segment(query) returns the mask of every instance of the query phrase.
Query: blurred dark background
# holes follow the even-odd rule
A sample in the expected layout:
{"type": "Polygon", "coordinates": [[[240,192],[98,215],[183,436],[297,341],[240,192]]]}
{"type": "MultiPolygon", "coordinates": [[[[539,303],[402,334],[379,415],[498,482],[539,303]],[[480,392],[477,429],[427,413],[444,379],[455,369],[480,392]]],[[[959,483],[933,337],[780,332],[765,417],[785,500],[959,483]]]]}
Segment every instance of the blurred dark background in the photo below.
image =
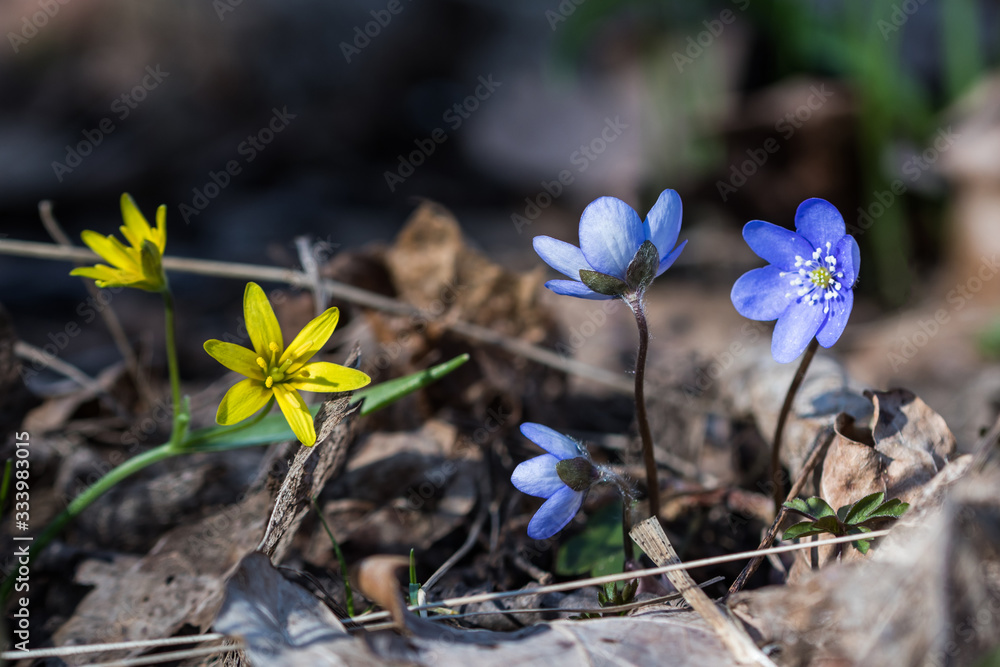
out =
{"type": "MultiPolygon", "coordinates": [[[[308,234],[333,253],[392,238],[420,199],[436,200],[454,211],[473,243],[512,268],[535,267],[530,238],[544,232],[575,242],[579,211],[597,195],[616,194],[644,214],[665,186],[682,193],[686,235],[735,237],[746,220],[758,218],[791,227],[796,204],[810,196],[825,197],[838,206],[861,242],[865,263],[860,288],[874,312],[890,312],[918,301],[929,276],[955,270],[1000,247],[1000,92],[994,73],[1000,52],[997,1],[723,0],[716,2],[603,0],[240,1],[15,0],[0,6],[0,91],[0,234],[19,239],[49,241],[38,219],[37,202],[51,199],[57,218],[75,240],[82,229],[117,232],[119,195],[129,191],[150,219],[161,202],[168,206],[169,254],[295,266],[294,237],[308,234]]],[[[69,265],[5,256],[0,257],[0,301],[11,311],[22,337],[38,345],[73,314],[87,295],[79,281],[66,275],[69,265]]],[[[674,272],[680,278],[726,283],[756,261],[736,242],[691,244],[674,272]]],[[[241,284],[176,274],[171,284],[188,305],[188,321],[238,312],[241,284]]],[[[122,294],[122,308],[158,309],[141,294],[122,294]]],[[[108,359],[86,357],[82,338],[75,362],[93,371],[108,359]]]]}

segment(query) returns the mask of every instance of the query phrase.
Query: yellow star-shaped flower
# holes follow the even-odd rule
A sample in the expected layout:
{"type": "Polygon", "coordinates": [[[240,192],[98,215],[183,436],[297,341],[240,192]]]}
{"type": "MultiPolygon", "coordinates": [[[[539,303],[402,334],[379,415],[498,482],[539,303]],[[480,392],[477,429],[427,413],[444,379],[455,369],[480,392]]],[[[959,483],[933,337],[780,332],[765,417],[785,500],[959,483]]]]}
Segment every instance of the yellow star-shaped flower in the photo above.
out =
{"type": "Polygon", "coordinates": [[[163,204],[157,209],[156,228],[151,228],[131,197],[126,193],[121,196],[121,208],[124,225],[119,228],[130,245],[126,246],[112,235],[104,236],[90,230],[83,231],[81,237],[85,244],[112,266],[100,264],[90,267],[77,267],[70,274],[94,279],[98,287],[132,287],[153,292],[164,292],[167,288],[167,280],[162,267],[162,256],[165,249],[166,237],[165,217],[167,208],[163,204]]]}
{"type": "Polygon", "coordinates": [[[245,288],[244,311],[247,330],[254,350],[234,344],[213,339],[205,342],[204,350],[222,365],[247,377],[229,389],[218,408],[216,422],[222,425],[230,425],[246,419],[266,405],[273,395],[296,437],[306,446],[315,445],[316,435],[312,415],[298,391],[323,392],[340,392],[358,389],[370,383],[370,379],[364,372],[327,362],[308,362],[325,345],[335,329],[340,314],[337,308],[330,308],[307,324],[286,349],[283,344],[282,333],[272,308],[260,286],[250,281],[245,288]]]}

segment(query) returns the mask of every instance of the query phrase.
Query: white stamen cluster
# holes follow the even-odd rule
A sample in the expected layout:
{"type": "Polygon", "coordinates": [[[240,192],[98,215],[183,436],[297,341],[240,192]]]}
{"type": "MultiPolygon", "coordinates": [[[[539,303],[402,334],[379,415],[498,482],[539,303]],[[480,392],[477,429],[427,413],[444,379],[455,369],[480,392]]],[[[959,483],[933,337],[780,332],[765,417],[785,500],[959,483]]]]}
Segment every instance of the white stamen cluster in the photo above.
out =
{"type": "MultiPolygon", "coordinates": [[[[836,258],[831,254],[832,250],[831,243],[827,242],[824,247],[817,248],[813,253],[811,259],[805,259],[797,254],[795,258],[795,270],[779,273],[781,277],[793,276],[789,284],[794,288],[797,301],[808,300],[810,304],[814,305],[822,301],[824,305],[824,313],[829,313],[829,301],[840,296],[844,287],[838,279],[844,278],[844,273],[838,270],[836,258]]],[[[791,298],[794,293],[788,292],[785,297],[791,298]]]]}

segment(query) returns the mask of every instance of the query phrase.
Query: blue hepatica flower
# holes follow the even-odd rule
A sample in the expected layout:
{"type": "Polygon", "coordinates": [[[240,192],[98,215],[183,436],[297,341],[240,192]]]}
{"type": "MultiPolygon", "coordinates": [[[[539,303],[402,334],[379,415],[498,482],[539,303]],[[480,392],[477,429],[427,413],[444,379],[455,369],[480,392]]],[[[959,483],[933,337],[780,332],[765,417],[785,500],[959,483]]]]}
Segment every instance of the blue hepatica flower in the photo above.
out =
{"type": "Polygon", "coordinates": [[[586,449],[576,441],[549,428],[535,423],[523,423],[520,428],[522,434],[548,452],[519,464],[513,472],[511,480],[515,487],[526,494],[547,499],[529,522],[527,533],[532,539],[546,539],[556,534],[572,520],[582,505],[587,490],[600,479],[600,474],[593,464],[586,449]]]}
{"type": "Polygon", "coordinates": [[[743,231],[744,238],[752,250],[771,265],[750,271],[737,280],[732,290],[731,299],[738,312],[748,318],[762,321],[777,320],[772,340],[772,355],[777,362],[786,363],[795,360],[815,337],[820,345],[829,348],[838,340],[845,328],[853,306],[853,290],[860,268],[860,254],[857,242],[846,231],[844,219],[834,206],[822,199],[812,198],[801,203],[795,214],[796,232],[759,220],[748,222],[743,231]]]}
{"type": "Polygon", "coordinates": [[[598,198],[586,207],[581,217],[579,229],[580,247],[546,236],[536,236],[533,241],[533,247],[541,258],[553,268],[567,276],[571,280],[552,280],[544,285],[555,293],[589,299],[608,299],[621,296],[623,292],[608,293],[614,290],[594,291],[581,276],[581,270],[611,276],[605,282],[640,291],[675,262],[687,241],[676,245],[681,225],[682,209],[681,199],[675,190],[667,189],[662,192],[645,221],[641,221],[637,213],[623,201],[609,196],[598,198]],[[630,274],[629,268],[640,248],[648,240],[655,250],[654,273],[640,285],[630,274]]]}

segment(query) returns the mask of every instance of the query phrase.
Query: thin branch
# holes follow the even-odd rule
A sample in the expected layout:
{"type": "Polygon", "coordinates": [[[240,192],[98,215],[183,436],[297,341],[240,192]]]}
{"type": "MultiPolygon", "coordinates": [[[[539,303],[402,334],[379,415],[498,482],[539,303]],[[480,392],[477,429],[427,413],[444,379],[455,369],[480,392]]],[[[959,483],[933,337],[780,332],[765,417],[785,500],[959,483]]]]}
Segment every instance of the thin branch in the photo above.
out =
{"type": "Polygon", "coordinates": [[[310,289],[313,293],[315,313],[316,317],[326,310],[327,297],[316,259],[315,247],[307,236],[300,236],[295,239],[296,248],[303,271],[309,281],[310,289]]]}
{"type": "MultiPolygon", "coordinates": [[[[461,321],[444,321],[438,316],[397,300],[347,284],[324,278],[323,287],[330,296],[350,303],[399,315],[409,316],[424,322],[435,322],[456,334],[474,341],[491,345],[546,366],[605,385],[620,393],[629,395],[633,393],[632,382],[618,374],[562,356],[555,352],[503,334],[483,326],[461,321]]],[[[283,283],[305,289],[309,289],[309,280],[305,273],[290,269],[241,263],[232,263],[167,256],[162,259],[165,270],[236,279],[283,283]]],[[[79,248],[63,248],[49,244],[4,239],[0,239],[0,253],[43,259],[84,262],[93,262],[99,258],[91,251],[79,248]]]]}
{"type": "MultiPolygon", "coordinates": [[[[701,589],[690,575],[684,569],[666,573],[669,581],[683,596],[688,605],[697,612],[714,631],[722,643],[739,664],[756,664],[774,667],[773,663],[763,654],[740,624],[722,612],[715,602],[701,589]]],[[[681,564],[679,557],[662,528],[657,517],[653,516],[637,525],[631,535],[650,558],[659,565],[681,564]]]]}
{"type": "Polygon", "coordinates": [[[213,647],[196,648],[178,651],[160,653],[128,659],[116,660],[112,662],[98,663],[91,663],[87,667],[135,667],[172,662],[198,657],[208,656],[242,650],[242,645],[221,644],[213,647]]]}
{"type": "Polygon", "coordinates": [[[159,648],[167,646],[193,644],[226,639],[225,635],[218,633],[208,633],[208,634],[166,638],[128,641],[37,649],[26,651],[7,651],[0,654],[0,659],[8,660],[35,659],[68,656],[116,650],[125,650],[151,648],[159,648]]]}
{"type": "MultiPolygon", "coordinates": [[[[702,559],[671,565],[547,585],[525,590],[485,593],[431,602],[421,605],[408,606],[409,611],[416,611],[438,607],[454,607],[506,598],[568,591],[586,587],[618,582],[675,571],[705,567],[752,558],[761,555],[784,553],[810,549],[825,545],[851,542],[859,540],[857,534],[802,543],[792,544],[761,550],[749,551],[702,559]]],[[[344,623],[365,623],[390,617],[388,612],[374,612],[340,620],[344,623]]],[[[887,536],[892,530],[886,529],[863,534],[865,540],[887,536]]]]}

